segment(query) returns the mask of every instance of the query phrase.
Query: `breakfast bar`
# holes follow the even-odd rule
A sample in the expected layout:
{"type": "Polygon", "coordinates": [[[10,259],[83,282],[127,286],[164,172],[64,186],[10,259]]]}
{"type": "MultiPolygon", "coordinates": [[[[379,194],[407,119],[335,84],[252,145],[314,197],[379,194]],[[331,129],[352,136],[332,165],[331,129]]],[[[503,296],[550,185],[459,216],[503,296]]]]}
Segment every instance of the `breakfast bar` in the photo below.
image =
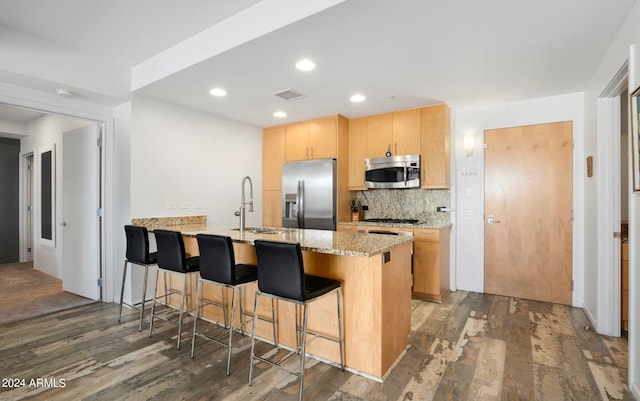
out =
{"type": "MultiPolygon", "coordinates": [[[[392,236],[347,232],[284,228],[249,228],[242,233],[237,229],[203,224],[161,228],[183,232],[187,254],[198,255],[198,246],[195,236],[200,233],[223,235],[232,237],[236,262],[257,264],[253,242],[258,239],[297,242],[301,245],[306,273],[339,280],[342,284],[343,293],[345,366],[348,370],[378,381],[383,381],[394,365],[403,355],[407,346],[410,328],[411,300],[411,263],[413,238],[409,236],[392,236]]],[[[309,329],[330,336],[336,336],[338,331],[334,297],[325,297],[311,304],[309,308],[309,329]]],[[[292,304],[278,301],[275,307],[277,311],[278,342],[280,346],[295,348],[295,310],[292,304]]],[[[306,351],[309,356],[339,364],[339,345],[318,337],[308,344],[306,351]]],[[[265,341],[273,342],[272,324],[258,319],[257,336],[265,341]]],[[[252,310],[257,284],[252,284],[245,293],[244,310],[252,310]]],[[[260,302],[258,314],[262,317],[271,318],[271,303],[265,299],[264,304],[260,302]]],[[[217,322],[224,321],[218,307],[203,313],[208,319],[217,322]]],[[[208,297],[221,297],[221,288],[214,286],[205,289],[208,297]]],[[[190,289],[190,309],[195,305],[195,283],[189,283],[190,289]]],[[[182,283],[169,283],[170,287],[177,287],[182,283]]],[[[250,332],[251,324],[249,320],[246,330],[250,332]]],[[[171,303],[178,303],[176,297],[171,303]]]]}

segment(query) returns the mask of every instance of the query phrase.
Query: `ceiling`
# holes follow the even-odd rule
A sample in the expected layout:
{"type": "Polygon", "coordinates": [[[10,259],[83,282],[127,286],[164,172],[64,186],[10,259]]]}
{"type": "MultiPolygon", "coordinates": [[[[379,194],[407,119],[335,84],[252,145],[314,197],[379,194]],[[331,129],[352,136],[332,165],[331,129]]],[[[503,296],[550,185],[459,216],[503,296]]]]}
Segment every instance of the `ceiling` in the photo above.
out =
{"type": "MultiPolygon", "coordinates": [[[[540,0],[527,2],[507,0],[397,0],[348,0],[344,1],[314,0],[329,7],[265,34],[248,35],[248,27],[237,25],[237,35],[247,37],[234,47],[139,88],[134,92],[260,127],[339,113],[353,117],[442,102],[458,109],[583,91],[636,0],[540,0]],[[307,97],[289,102],[273,96],[273,92],[291,88],[307,97]],[[317,69],[304,73],[294,69],[294,63],[304,56],[313,59],[317,69]],[[229,92],[225,98],[213,98],[207,91],[219,85],[229,92]],[[347,100],[355,91],[366,95],[366,101],[356,104],[347,100]],[[288,113],[286,119],[276,119],[271,114],[278,109],[288,113]]],[[[280,17],[294,0],[190,0],[186,8],[184,2],[165,0],[113,0],[105,2],[78,0],[3,0],[0,4],[0,53],[12,55],[0,64],[0,81],[50,93],[60,86],[72,90],[82,100],[114,106],[131,99],[131,69],[167,50],[185,45],[184,41],[208,28],[226,24],[256,5],[266,7],[264,19],[280,17]]]]}

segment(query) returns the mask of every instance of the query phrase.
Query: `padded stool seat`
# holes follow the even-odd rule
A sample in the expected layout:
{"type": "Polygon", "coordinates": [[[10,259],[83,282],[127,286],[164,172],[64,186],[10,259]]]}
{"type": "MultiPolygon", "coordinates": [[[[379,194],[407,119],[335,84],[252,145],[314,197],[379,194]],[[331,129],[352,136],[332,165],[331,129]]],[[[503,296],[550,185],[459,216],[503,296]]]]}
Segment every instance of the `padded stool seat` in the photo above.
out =
{"type": "Polygon", "coordinates": [[[252,383],[254,360],[264,362],[297,376],[299,380],[299,392],[298,399],[302,401],[306,340],[307,334],[338,343],[340,348],[340,367],[344,371],[344,348],[342,320],[341,284],[338,280],[305,274],[300,244],[274,241],[254,240],[258,263],[258,290],[255,295],[254,308],[254,317],[257,313],[258,297],[264,296],[295,303],[296,307],[296,349],[283,358],[276,362],[264,357],[255,355],[255,332],[256,328],[255,319],[253,323],[250,366],[249,373],[249,387],[252,383]],[[331,337],[320,333],[315,333],[307,330],[308,308],[308,303],[335,291],[337,300],[338,338],[331,337]],[[298,371],[290,371],[281,365],[290,355],[300,354],[300,366],[298,371]],[[298,307],[302,308],[302,327],[298,321],[298,307]]]}
{"type": "Polygon", "coordinates": [[[255,265],[235,263],[235,255],[231,238],[227,236],[197,234],[197,239],[200,255],[200,275],[197,282],[197,289],[195,315],[192,340],[191,359],[195,354],[196,336],[227,347],[227,369],[226,374],[230,375],[230,368],[233,332],[234,332],[235,300],[236,287],[239,294],[240,331],[244,334],[245,316],[254,316],[245,312],[243,308],[243,288],[247,285],[253,283],[257,280],[257,269],[255,265]],[[224,342],[210,335],[198,330],[198,321],[203,320],[213,323],[218,323],[202,317],[202,309],[207,306],[215,306],[221,308],[223,316],[224,327],[228,329],[228,340],[224,342]],[[221,302],[205,298],[202,289],[204,283],[210,283],[221,287],[221,302]],[[230,317],[227,321],[227,305],[225,299],[226,288],[230,288],[232,293],[230,317]]]}
{"type": "Polygon", "coordinates": [[[180,349],[181,336],[182,332],[183,314],[186,306],[186,311],[188,314],[187,289],[188,276],[197,272],[198,274],[200,258],[197,256],[187,258],[182,233],[177,231],[163,230],[154,230],[158,251],[158,269],[156,273],[156,286],[151,311],[151,316],[149,332],[149,337],[152,337],[154,317],[178,326],[177,349],[180,349]],[[169,295],[174,294],[180,294],[180,298],[179,317],[177,323],[168,317],[155,313],[158,296],[158,279],[160,271],[164,273],[165,293],[161,296],[165,296],[165,306],[169,308],[176,308],[169,304],[167,300],[169,295]],[[183,280],[182,292],[167,287],[167,273],[181,276],[183,280]]]}
{"type": "Polygon", "coordinates": [[[124,264],[119,304],[119,315],[118,322],[121,322],[122,308],[123,304],[140,310],[139,325],[138,331],[141,331],[144,319],[148,273],[148,267],[157,264],[157,252],[149,252],[149,244],[148,231],[146,227],[131,225],[125,225],[125,233],[127,241],[126,256],[124,264]],[[128,304],[124,303],[124,292],[127,273],[127,267],[130,263],[133,266],[139,266],[144,268],[144,275],[142,289],[142,300],[138,303],[128,304]]]}

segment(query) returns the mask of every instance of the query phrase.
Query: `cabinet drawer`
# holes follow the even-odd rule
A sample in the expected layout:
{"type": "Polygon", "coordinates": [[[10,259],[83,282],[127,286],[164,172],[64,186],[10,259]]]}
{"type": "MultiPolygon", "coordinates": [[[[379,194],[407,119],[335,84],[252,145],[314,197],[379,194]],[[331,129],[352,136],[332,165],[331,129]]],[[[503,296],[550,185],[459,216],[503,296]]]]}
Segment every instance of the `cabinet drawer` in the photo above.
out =
{"type": "Polygon", "coordinates": [[[440,230],[436,229],[414,229],[414,236],[416,241],[435,242],[440,242],[440,230]]]}

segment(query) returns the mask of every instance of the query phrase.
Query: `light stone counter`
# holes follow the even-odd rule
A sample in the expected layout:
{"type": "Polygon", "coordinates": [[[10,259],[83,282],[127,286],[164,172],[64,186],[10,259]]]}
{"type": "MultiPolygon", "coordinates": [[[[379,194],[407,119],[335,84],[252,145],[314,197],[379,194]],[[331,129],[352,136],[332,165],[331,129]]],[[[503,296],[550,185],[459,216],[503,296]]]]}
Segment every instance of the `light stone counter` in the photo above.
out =
{"type": "Polygon", "coordinates": [[[229,236],[234,242],[252,245],[255,240],[259,239],[279,241],[299,242],[303,251],[346,256],[359,256],[368,257],[383,253],[401,245],[412,242],[414,237],[408,236],[395,236],[368,234],[353,232],[284,228],[270,228],[276,233],[253,233],[247,230],[241,235],[238,229],[233,229],[227,226],[208,224],[198,224],[194,225],[164,226],[160,227],[148,226],[149,231],[158,228],[179,231],[186,237],[194,237],[198,234],[213,234],[229,236]]]}
{"type": "Polygon", "coordinates": [[[353,226],[369,226],[382,227],[395,228],[418,229],[440,229],[450,227],[453,225],[449,222],[427,222],[415,224],[397,223],[365,222],[367,221],[355,221],[353,222],[339,222],[338,225],[353,226]]]}

